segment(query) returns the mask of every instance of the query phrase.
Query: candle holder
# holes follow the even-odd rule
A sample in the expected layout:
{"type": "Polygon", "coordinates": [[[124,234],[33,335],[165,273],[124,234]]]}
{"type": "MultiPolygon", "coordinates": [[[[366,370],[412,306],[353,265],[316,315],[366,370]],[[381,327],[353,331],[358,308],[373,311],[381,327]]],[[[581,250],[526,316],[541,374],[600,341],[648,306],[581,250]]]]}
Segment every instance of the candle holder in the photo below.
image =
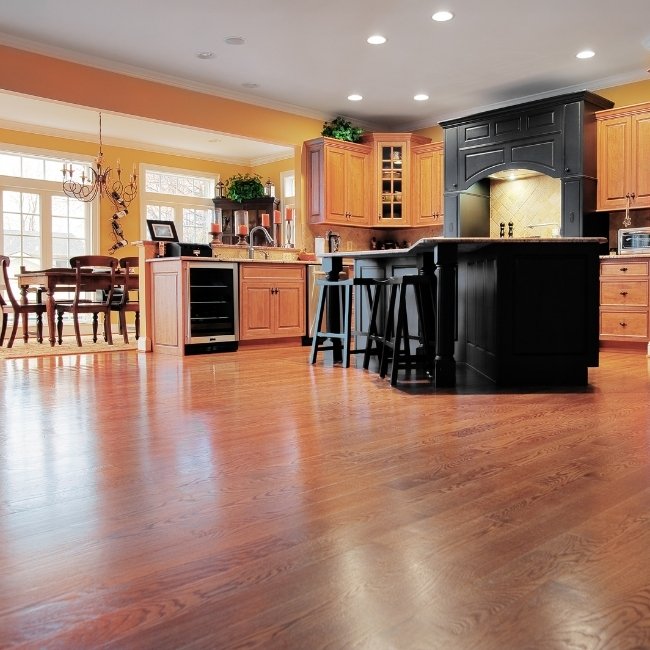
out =
{"type": "Polygon", "coordinates": [[[220,232],[210,232],[211,238],[212,236],[212,241],[210,242],[210,246],[214,251],[219,245],[220,247],[223,243],[222,238],[222,233],[220,232]]]}
{"type": "Polygon", "coordinates": [[[286,242],[284,247],[289,248],[294,248],[293,239],[293,220],[285,221],[286,231],[286,242]]]}
{"type": "Polygon", "coordinates": [[[238,238],[237,245],[245,246],[249,245],[246,238],[249,234],[248,211],[244,210],[238,210],[234,212],[235,222],[238,238]]]}

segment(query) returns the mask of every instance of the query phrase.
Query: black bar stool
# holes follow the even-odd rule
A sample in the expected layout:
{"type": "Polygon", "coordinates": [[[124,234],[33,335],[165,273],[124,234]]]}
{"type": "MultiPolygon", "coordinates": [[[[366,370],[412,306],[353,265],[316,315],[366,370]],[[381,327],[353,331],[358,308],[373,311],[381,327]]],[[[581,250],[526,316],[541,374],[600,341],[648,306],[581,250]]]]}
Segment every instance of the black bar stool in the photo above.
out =
{"type": "Polygon", "coordinates": [[[376,316],[373,310],[378,288],[378,281],[371,278],[354,278],[335,281],[324,279],[319,279],[315,281],[319,289],[319,298],[313,326],[313,333],[310,357],[310,364],[315,364],[319,351],[341,351],[341,361],[344,368],[350,367],[350,355],[364,353],[364,368],[367,368],[366,361],[367,348],[369,341],[367,337],[366,347],[351,349],[351,337],[368,336],[368,332],[352,330],[352,312],[353,290],[355,286],[364,287],[371,318],[369,329],[373,328],[376,316]],[[339,324],[338,331],[329,331],[323,328],[323,320],[326,305],[331,303],[331,299],[338,299],[339,311],[339,324]],[[338,291],[338,296],[329,293],[338,291]]]}
{"type": "Polygon", "coordinates": [[[412,366],[431,372],[432,356],[435,341],[430,339],[430,333],[435,331],[435,323],[426,322],[425,300],[430,301],[430,310],[435,316],[436,290],[435,279],[425,275],[407,275],[388,278],[384,282],[386,287],[390,288],[389,301],[384,323],[384,332],[375,337],[381,352],[379,373],[382,378],[386,376],[389,362],[391,363],[390,384],[394,387],[397,383],[398,369],[405,369],[410,373],[412,366]],[[413,287],[418,320],[419,330],[417,334],[410,333],[406,307],[408,287],[413,287]],[[411,340],[418,340],[422,345],[422,352],[411,353],[411,340]]]}

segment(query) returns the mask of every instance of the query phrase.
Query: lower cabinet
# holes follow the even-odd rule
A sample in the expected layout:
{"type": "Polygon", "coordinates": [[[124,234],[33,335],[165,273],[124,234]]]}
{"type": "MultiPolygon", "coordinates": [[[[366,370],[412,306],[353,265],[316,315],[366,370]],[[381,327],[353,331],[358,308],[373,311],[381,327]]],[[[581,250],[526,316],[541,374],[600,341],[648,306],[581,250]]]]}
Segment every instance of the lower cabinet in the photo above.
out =
{"type": "Polygon", "coordinates": [[[650,258],[626,256],[621,256],[614,258],[602,258],[600,266],[600,341],[610,341],[647,343],[650,339],[649,322],[649,276],[650,258]]]}
{"type": "Polygon", "coordinates": [[[240,341],[281,338],[302,337],[306,332],[305,281],[306,266],[301,264],[245,263],[240,265],[240,341]]]}

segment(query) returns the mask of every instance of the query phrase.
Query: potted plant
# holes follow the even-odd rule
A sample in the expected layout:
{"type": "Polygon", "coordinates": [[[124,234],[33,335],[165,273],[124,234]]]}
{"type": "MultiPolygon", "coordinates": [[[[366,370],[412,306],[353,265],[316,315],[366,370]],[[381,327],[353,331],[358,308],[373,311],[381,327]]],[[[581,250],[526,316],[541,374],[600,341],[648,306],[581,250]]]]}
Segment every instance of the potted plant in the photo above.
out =
{"type": "Polygon", "coordinates": [[[225,181],[225,194],[228,199],[240,203],[247,200],[262,198],[265,196],[263,184],[261,178],[258,174],[244,173],[237,173],[225,181]]]}
{"type": "Polygon", "coordinates": [[[340,116],[339,116],[330,122],[325,122],[323,125],[323,129],[321,135],[341,140],[352,142],[359,142],[363,133],[362,129],[358,127],[354,127],[351,123],[340,116]]]}

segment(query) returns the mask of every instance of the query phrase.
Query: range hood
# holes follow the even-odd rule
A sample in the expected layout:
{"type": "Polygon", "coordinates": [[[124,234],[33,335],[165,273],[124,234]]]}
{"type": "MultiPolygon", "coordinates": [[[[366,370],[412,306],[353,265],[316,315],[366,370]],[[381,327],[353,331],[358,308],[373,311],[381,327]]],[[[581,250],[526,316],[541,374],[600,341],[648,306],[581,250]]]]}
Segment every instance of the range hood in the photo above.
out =
{"type": "Polygon", "coordinates": [[[592,214],[596,206],[596,131],[595,112],[614,106],[609,100],[589,92],[584,91],[553,97],[441,122],[444,132],[445,176],[445,237],[472,236],[485,231],[485,205],[489,203],[489,176],[519,169],[547,175],[561,180],[561,204],[560,235],[567,237],[576,236],[607,235],[606,215],[592,214]]]}

